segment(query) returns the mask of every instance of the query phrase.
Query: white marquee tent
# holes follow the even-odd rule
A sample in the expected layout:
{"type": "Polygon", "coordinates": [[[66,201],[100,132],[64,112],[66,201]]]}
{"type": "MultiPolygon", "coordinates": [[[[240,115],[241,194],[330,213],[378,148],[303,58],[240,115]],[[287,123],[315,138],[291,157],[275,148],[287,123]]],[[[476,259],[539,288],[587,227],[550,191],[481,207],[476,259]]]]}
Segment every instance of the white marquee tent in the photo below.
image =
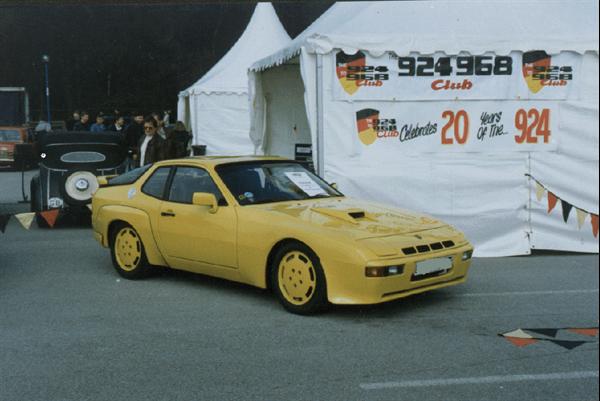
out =
{"type": "Polygon", "coordinates": [[[251,136],[256,152],[293,157],[296,144],[311,144],[318,172],[348,195],[429,213],[462,229],[475,245],[478,257],[526,254],[537,248],[589,252],[598,252],[599,145],[598,92],[598,1],[385,1],[336,3],[285,48],[253,64],[250,75],[251,136]]]}
{"type": "Polygon", "coordinates": [[[193,144],[207,145],[207,154],[222,154],[233,155],[252,154],[254,148],[248,137],[249,127],[249,117],[247,73],[248,67],[255,61],[289,44],[291,40],[279,20],[271,3],[258,3],[245,31],[235,44],[220,61],[213,66],[206,74],[190,87],[179,93],[177,115],[178,120],[183,121],[193,134],[193,144]]]}

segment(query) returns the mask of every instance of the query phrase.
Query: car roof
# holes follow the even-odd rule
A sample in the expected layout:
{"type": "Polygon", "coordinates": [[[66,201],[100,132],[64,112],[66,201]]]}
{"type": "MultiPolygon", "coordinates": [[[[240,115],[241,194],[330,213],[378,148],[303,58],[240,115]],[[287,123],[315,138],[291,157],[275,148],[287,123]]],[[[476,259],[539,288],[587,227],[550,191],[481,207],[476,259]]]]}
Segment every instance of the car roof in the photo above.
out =
{"type": "Polygon", "coordinates": [[[224,164],[265,161],[287,161],[294,162],[294,161],[286,158],[275,156],[251,156],[192,156],[187,158],[167,160],[156,163],[158,165],[165,165],[176,164],[182,161],[187,161],[198,162],[198,164],[205,166],[215,166],[224,164]]]}

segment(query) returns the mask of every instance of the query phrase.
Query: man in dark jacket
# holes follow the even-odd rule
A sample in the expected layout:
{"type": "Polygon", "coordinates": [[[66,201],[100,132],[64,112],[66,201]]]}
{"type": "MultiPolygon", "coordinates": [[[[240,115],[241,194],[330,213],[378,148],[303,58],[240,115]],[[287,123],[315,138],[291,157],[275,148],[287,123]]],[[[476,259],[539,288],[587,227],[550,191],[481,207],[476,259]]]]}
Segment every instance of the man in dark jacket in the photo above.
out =
{"type": "Polygon", "coordinates": [[[145,135],[139,141],[138,159],[139,161],[138,165],[142,166],[166,159],[165,158],[164,139],[157,133],[158,127],[157,121],[151,117],[146,117],[143,127],[145,135]]]}
{"type": "Polygon", "coordinates": [[[80,116],[80,121],[74,124],[73,130],[76,131],[90,131],[91,123],[89,120],[89,113],[83,111],[80,116]]]}
{"type": "Polygon", "coordinates": [[[134,168],[137,163],[136,161],[139,156],[137,153],[139,147],[139,143],[140,139],[144,137],[144,118],[142,113],[138,112],[135,112],[132,114],[133,118],[130,125],[125,129],[125,138],[128,149],[128,169],[134,168]]]}

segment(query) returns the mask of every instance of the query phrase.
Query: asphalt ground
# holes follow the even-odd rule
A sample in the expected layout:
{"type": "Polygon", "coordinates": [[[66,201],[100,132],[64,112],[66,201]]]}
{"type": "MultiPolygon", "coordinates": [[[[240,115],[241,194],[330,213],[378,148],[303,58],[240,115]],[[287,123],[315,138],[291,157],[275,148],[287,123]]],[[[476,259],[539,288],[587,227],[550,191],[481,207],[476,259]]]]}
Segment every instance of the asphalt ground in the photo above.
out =
{"type": "MultiPolygon", "coordinates": [[[[381,305],[333,307],[328,313],[307,318],[287,313],[267,291],[204,276],[166,270],[140,282],[121,279],[112,268],[109,252],[94,241],[89,227],[64,226],[53,229],[24,229],[13,218],[0,238],[0,400],[441,400],[598,400],[598,338],[559,329],[554,338],[539,334],[539,338],[586,342],[571,350],[547,340],[519,348],[498,334],[525,328],[598,327],[598,255],[540,253],[526,257],[474,259],[468,283],[381,305]]],[[[9,190],[5,173],[0,173],[0,193],[9,190]]]]}

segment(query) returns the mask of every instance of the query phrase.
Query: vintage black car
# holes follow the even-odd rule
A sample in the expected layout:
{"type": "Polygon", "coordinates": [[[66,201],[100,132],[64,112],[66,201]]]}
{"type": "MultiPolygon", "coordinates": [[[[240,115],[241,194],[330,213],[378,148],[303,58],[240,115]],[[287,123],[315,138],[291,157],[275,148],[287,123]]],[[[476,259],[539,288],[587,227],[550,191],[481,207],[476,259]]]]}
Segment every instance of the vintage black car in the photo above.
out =
{"type": "MultiPolygon", "coordinates": [[[[127,151],[123,136],[119,133],[109,132],[96,133],[71,131],[60,131],[56,132],[45,132],[38,135],[37,147],[39,154],[39,174],[33,177],[30,184],[31,204],[31,211],[38,212],[53,209],[60,209],[59,220],[68,215],[78,220],[89,218],[90,212],[87,206],[91,202],[91,198],[98,186],[96,176],[105,175],[121,174],[125,171],[127,151]]],[[[48,224],[37,214],[37,222],[40,227],[44,227],[48,224]]]]}

